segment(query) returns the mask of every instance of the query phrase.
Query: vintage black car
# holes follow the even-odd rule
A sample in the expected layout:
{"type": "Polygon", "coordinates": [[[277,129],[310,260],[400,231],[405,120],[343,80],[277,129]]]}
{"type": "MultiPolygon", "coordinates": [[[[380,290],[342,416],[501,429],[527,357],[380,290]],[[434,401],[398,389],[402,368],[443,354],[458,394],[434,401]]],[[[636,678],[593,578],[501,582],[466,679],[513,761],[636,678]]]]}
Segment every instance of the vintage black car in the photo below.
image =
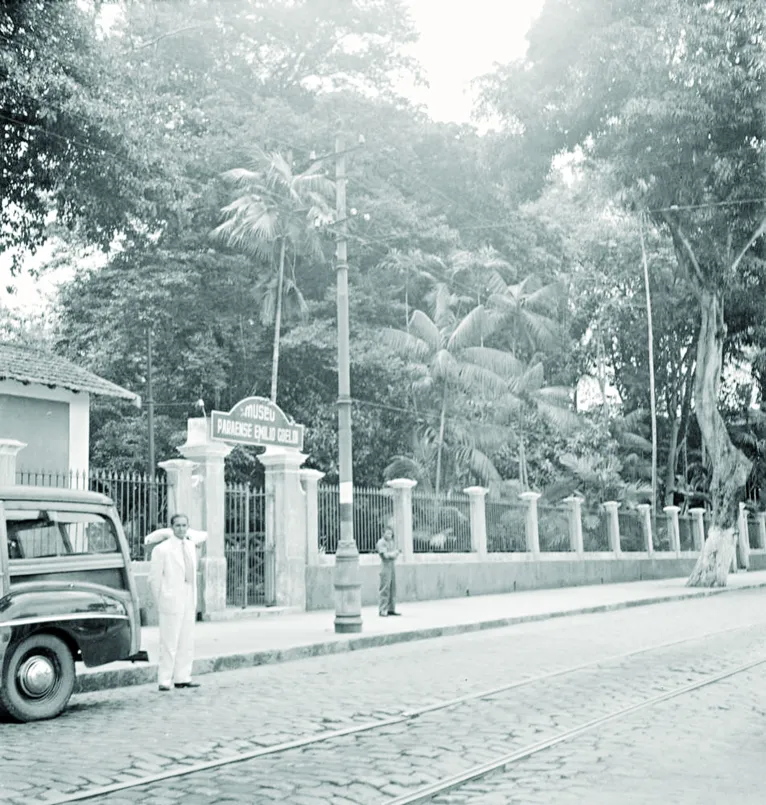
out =
{"type": "Polygon", "coordinates": [[[98,493],[41,487],[13,486],[0,489],[0,707],[17,720],[30,721],[55,717],[66,707],[75,685],[75,660],[92,667],[119,660],[146,660],[146,654],[140,651],[140,621],[138,596],[131,570],[129,551],[117,512],[109,498],[98,493]]]}

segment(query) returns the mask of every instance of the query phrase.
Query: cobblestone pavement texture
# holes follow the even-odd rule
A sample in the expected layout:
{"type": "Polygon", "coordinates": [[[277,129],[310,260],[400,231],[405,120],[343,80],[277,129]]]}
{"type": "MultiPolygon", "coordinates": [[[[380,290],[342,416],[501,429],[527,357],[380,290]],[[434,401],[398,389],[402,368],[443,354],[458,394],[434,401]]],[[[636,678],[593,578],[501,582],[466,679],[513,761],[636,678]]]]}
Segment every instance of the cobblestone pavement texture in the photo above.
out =
{"type": "MultiPolygon", "coordinates": [[[[57,720],[29,725],[0,724],[0,803],[28,805],[89,788],[137,778],[353,724],[379,719],[428,704],[664,642],[740,626],[747,628],[620,660],[608,660],[597,669],[587,669],[439,711],[381,729],[89,800],[117,805],[125,803],[254,803],[283,799],[292,803],[377,803],[637,701],[722,670],[766,652],[766,616],[762,616],[764,592],[753,592],[517,626],[505,629],[206,676],[203,689],[160,694],[153,685],[75,696],[68,711],[57,720]]],[[[576,747],[591,746],[583,736],[576,747]]]]}
{"type": "Polygon", "coordinates": [[[616,805],[719,805],[725,801],[742,805],[762,805],[766,799],[763,777],[764,723],[766,716],[766,674],[762,666],[634,714],[619,722],[613,722],[581,736],[573,742],[562,743],[486,777],[434,798],[434,805],[616,805]]]}

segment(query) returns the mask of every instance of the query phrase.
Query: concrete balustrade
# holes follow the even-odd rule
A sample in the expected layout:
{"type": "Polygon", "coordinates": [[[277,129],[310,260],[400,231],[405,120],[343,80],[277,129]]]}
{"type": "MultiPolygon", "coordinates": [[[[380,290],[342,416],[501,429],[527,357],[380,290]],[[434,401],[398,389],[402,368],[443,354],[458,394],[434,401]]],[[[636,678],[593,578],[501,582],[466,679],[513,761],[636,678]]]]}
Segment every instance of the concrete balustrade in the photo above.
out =
{"type": "Polygon", "coordinates": [[[525,531],[527,552],[531,553],[534,558],[540,558],[539,531],[538,508],[538,501],[541,496],[540,492],[527,491],[520,494],[519,497],[527,503],[527,508],[525,524],[525,531]]]}
{"type": "Polygon", "coordinates": [[[302,482],[305,497],[306,517],[306,563],[310,566],[318,565],[319,553],[319,534],[318,483],[326,474],[318,470],[305,468],[300,470],[300,477],[302,482]]]}
{"type": "Polygon", "coordinates": [[[670,545],[670,551],[679,556],[681,551],[680,537],[679,514],[680,509],[678,506],[670,505],[664,507],[663,510],[666,514],[667,518],[667,527],[670,545]]]}
{"type": "Polygon", "coordinates": [[[654,553],[654,549],[652,531],[651,505],[647,503],[642,503],[637,506],[641,516],[642,528],[645,546],[647,554],[651,557],[654,553]]]}
{"type": "Polygon", "coordinates": [[[694,544],[695,550],[699,552],[702,551],[706,537],[704,519],[705,509],[701,508],[692,508],[689,511],[693,519],[694,535],[694,544]]]}
{"type": "Polygon", "coordinates": [[[608,501],[603,504],[607,513],[609,544],[611,552],[617,557],[622,556],[618,510],[621,504],[616,501],[608,501]]]}
{"type": "Polygon", "coordinates": [[[737,543],[739,551],[739,562],[741,567],[746,570],[750,568],[750,554],[749,535],[747,511],[746,505],[743,501],[739,503],[737,537],[737,543]]]}
{"type": "MultiPolygon", "coordinates": [[[[517,590],[689,575],[705,540],[704,510],[692,508],[694,551],[681,551],[679,507],[665,506],[670,542],[669,551],[657,551],[649,504],[639,506],[646,550],[633,553],[622,553],[618,501],[605,502],[610,553],[584,551],[582,498],[575,496],[565,499],[570,551],[563,553],[541,552],[538,509],[539,492],[529,491],[520,494],[524,516],[525,551],[501,553],[488,551],[486,501],[489,490],[480,486],[468,487],[471,551],[464,553],[413,553],[413,479],[400,478],[386,482],[393,496],[393,529],[402,554],[397,564],[399,596],[401,601],[507,592],[517,590]]],[[[275,576],[266,582],[274,584],[274,599],[280,607],[299,609],[332,608],[334,556],[318,552],[318,485],[325,474],[302,466],[307,456],[293,448],[269,448],[260,458],[265,469],[266,485],[265,542],[274,552],[275,576]]],[[[214,619],[225,616],[226,586],[224,460],[232,448],[209,438],[209,422],[203,418],[190,419],[187,442],[179,448],[183,457],[160,462],[168,477],[169,512],[182,511],[189,516],[191,526],[208,531],[207,555],[201,560],[201,611],[204,618],[214,619]]],[[[766,569],[766,514],[757,515],[757,547],[750,549],[746,506],[741,504],[738,525],[738,552],[743,568],[766,569]]],[[[375,603],[379,558],[372,552],[359,556],[363,604],[375,603]]],[[[0,485],[14,482],[16,456],[24,444],[7,439],[0,441],[0,485]]],[[[509,502],[505,527],[512,529],[516,513],[509,502]]],[[[136,563],[138,577],[147,573],[147,563],[136,563]]],[[[146,596],[145,581],[138,586],[146,596]]],[[[493,528],[502,523],[493,519],[493,528]]]]}
{"type": "Polygon", "coordinates": [[[397,546],[401,552],[401,560],[406,561],[411,560],[414,554],[413,537],[412,502],[412,489],[417,485],[417,481],[410,479],[393,479],[387,482],[387,486],[394,490],[394,521],[392,525],[397,546]]]}

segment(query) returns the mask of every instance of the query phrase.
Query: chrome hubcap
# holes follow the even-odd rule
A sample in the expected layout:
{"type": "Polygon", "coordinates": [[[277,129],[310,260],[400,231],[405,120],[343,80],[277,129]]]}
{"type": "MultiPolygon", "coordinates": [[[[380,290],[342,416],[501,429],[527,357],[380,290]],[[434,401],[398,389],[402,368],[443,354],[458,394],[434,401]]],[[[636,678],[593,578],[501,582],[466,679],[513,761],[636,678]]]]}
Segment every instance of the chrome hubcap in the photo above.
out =
{"type": "Polygon", "coordinates": [[[28,697],[35,698],[40,698],[49,693],[56,683],[56,673],[54,665],[47,657],[36,655],[25,660],[18,670],[17,677],[21,688],[28,697]]]}

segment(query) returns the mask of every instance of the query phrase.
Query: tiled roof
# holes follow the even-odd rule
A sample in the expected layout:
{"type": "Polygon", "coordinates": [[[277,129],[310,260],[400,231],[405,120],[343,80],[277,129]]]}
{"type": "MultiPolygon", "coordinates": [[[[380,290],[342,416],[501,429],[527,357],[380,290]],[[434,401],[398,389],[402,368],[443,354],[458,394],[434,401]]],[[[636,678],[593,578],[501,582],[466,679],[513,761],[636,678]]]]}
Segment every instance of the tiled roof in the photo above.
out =
{"type": "Polygon", "coordinates": [[[140,406],[140,396],[98,376],[54,354],[35,348],[0,342],[0,380],[12,380],[27,384],[32,383],[52,387],[59,387],[73,391],[126,399],[140,406]]]}

